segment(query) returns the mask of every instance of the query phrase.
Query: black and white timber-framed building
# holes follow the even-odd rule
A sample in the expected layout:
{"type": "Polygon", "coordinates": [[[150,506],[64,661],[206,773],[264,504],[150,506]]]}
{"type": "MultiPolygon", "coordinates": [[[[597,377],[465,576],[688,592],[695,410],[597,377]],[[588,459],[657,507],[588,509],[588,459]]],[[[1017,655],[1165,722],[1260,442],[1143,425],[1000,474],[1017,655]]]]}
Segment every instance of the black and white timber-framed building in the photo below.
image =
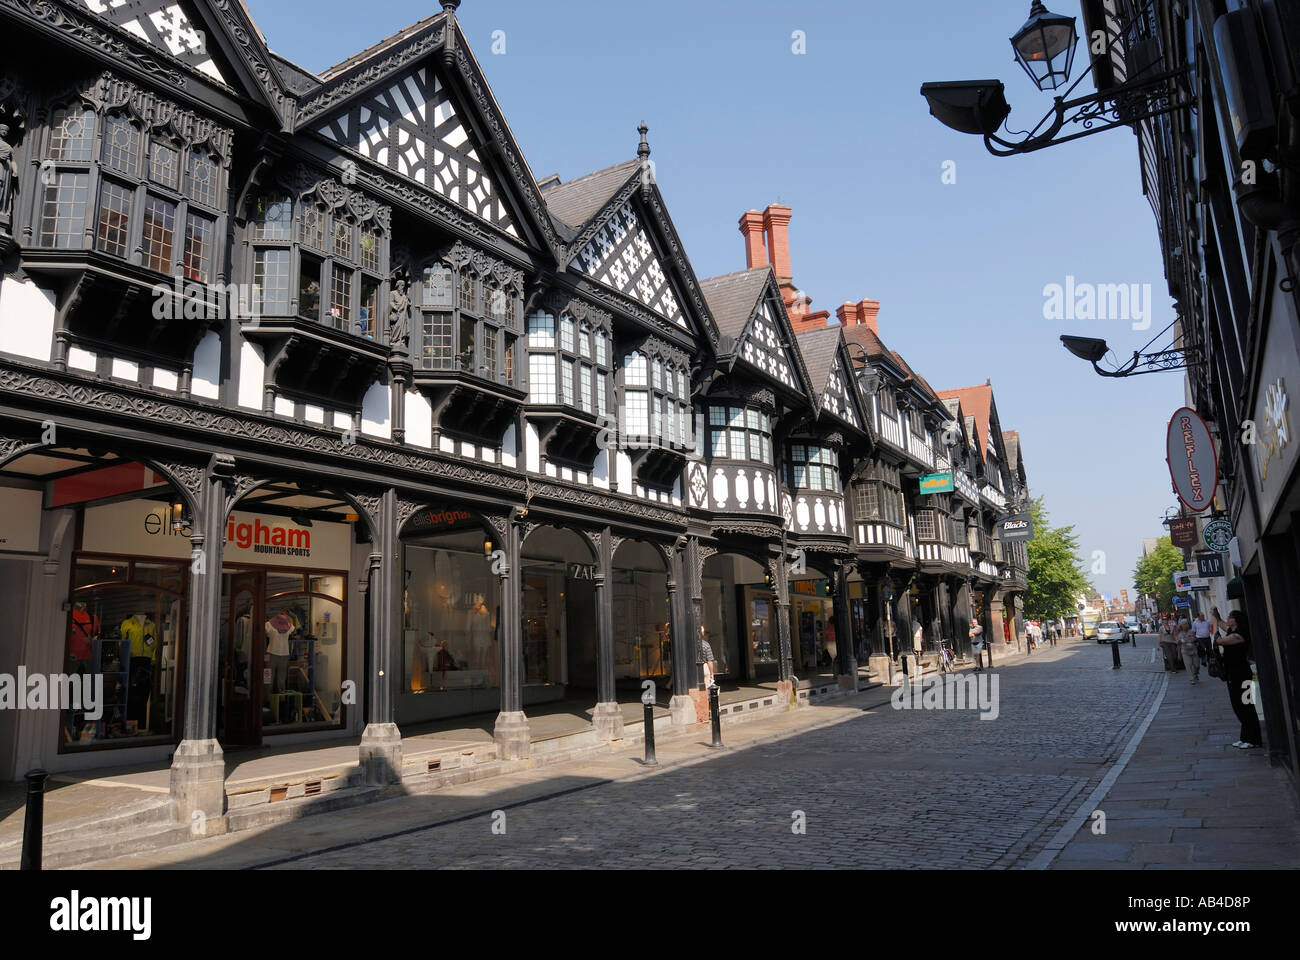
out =
{"type": "MultiPolygon", "coordinates": [[[[856,689],[860,644],[835,640],[881,629],[865,607],[854,624],[849,597],[867,562],[891,562],[864,550],[852,479],[888,440],[839,329],[795,334],[779,272],[766,265],[703,282],[695,276],[652,173],[645,126],[634,158],[575,180],[534,179],[456,19],[457,3],[317,76],[275,55],[237,0],[1,0],[0,161],[7,163],[0,193],[0,588],[21,627],[0,638],[0,671],[104,677],[104,709],[0,712],[0,776],[171,759],[176,816],[224,808],[224,748],[361,736],[360,759],[372,784],[401,776],[401,728],[452,716],[491,713],[500,757],[529,754],[529,707],[565,699],[590,703],[597,737],[617,740],[645,679],[677,681],[660,703],[676,724],[695,723],[703,700],[698,637],[708,638],[723,679],[773,685],[794,703],[799,678],[824,674],[856,689]]],[[[930,431],[945,414],[936,395],[912,385],[930,431]]]]}

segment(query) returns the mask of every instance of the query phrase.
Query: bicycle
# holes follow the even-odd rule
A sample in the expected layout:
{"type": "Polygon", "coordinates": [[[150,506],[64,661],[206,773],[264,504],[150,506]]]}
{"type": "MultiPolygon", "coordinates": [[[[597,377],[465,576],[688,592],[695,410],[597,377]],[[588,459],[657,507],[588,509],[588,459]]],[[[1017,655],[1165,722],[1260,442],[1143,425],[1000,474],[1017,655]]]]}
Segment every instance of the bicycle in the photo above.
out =
{"type": "Polygon", "coordinates": [[[941,640],[938,645],[939,661],[938,666],[941,673],[955,672],[955,657],[952,648],[951,641],[945,640],[941,640]]]}

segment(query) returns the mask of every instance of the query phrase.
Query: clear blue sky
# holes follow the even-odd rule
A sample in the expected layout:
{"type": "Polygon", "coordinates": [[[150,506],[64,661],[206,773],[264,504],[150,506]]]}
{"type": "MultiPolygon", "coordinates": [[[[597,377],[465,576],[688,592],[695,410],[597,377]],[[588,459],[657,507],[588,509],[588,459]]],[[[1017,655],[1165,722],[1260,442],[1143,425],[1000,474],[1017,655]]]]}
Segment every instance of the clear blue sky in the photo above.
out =
{"type": "MultiPolygon", "coordinates": [[[[1064,331],[1103,337],[1121,354],[1142,344],[1173,318],[1152,212],[1142,196],[1135,137],[1122,129],[1018,158],[988,156],[978,138],[952,132],[930,117],[918,89],[927,80],[998,78],[1007,82],[1011,129],[1029,129],[1051,106],[1013,62],[1008,37],[1027,19],[1028,0],[837,0],[669,0],[636,4],[593,0],[464,0],[458,15],[534,174],[571,178],[636,156],[638,122],[648,123],[658,181],[700,278],[744,268],[738,215],[777,200],[792,205],[791,243],[794,280],[822,310],[865,297],[881,300],[880,335],[939,390],[992,380],[1003,428],[1020,430],[1031,491],[1044,496],[1053,524],[1075,524],[1087,565],[1103,550],[1107,571],[1092,580],[1107,595],[1129,587],[1142,537],[1164,534],[1158,519],[1175,501],[1164,460],[1164,425],[1183,397],[1179,372],[1105,381],[1063,350],[1057,338],[1064,331]],[[1068,274],[1083,282],[1152,284],[1152,331],[1134,332],[1129,321],[1076,322],[1044,320],[1044,286],[1065,283],[1068,274]],[[941,182],[944,162],[956,163],[956,184],[941,182]],[[806,36],[806,55],[791,52],[796,29],[806,36]],[[496,30],[505,31],[505,54],[491,53],[496,30]]],[[[431,0],[246,0],[273,50],[317,72],[441,8],[431,0]]],[[[1052,0],[1053,11],[1078,16],[1076,0],[1052,0]]]]}

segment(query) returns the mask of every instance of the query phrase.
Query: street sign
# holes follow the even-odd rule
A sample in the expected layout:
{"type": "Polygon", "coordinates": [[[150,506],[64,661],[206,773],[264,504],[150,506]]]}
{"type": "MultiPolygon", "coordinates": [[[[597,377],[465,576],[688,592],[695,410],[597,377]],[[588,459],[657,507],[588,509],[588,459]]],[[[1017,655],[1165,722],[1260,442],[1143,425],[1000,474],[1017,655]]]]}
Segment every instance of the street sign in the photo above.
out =
{"type": "Polygon", "coordinates": [[[1205,544],[1209,549],[1217,554],[1227,550],[1234,535],[1231,523],[1224,519],[1216,519],[1206,525],[1203,534],[1205,544]]]}
{"type": "Polygon", "coordinates": [[[1198,541],[1197,532],[1197,519],[1193,517],[1170,518],[1169,525],[1170,535],[1173,546],[1181,548],[1195,547],[1198,541]]]}
{"type": "Polygon", "coordinates": [[[1175,609],[1190,609],[1191,604],[1189,598],[1177,595],[1172,598],[1175,609]]]}
{"type": "Polygon", "coordinates": [[[918,491],[922,494],[930,494],[949,493],[955,490],[953,472],[944,472],[920,476],[918,491]]]}
{"type": "Polygon", "coordinates": [[[1199,415],[1190,408],[1184,407],[1174,412],[1167,429],[1167,461],[1174,487],[1183,503],[1190,509],[1198,513],[1212,507],[1218,481],[1217,456],[1209,429],[1199,415]]]}
{"type": "Polygon", "coordinates": [[[1190,589],[1190,573],[1186,570],[1177,571],[1172,574],[1173,587],[1176,592],[1183,592],[1190,589]]]}
{"type": "Polygon", "coordinates": [[[1218,553],[1197,553],[1196,558],[1199,576],[1205,578],[1223,577],[1225,575],[1222,555],[1218,553]]]}
{"type": "Polygon", "coordinates": [[[1033,530],[1032,515],[1029,513],[1009,514],[1001,523],[1001,539],[1003,543],[1032,540],[1033,536],[1033,530]]]}

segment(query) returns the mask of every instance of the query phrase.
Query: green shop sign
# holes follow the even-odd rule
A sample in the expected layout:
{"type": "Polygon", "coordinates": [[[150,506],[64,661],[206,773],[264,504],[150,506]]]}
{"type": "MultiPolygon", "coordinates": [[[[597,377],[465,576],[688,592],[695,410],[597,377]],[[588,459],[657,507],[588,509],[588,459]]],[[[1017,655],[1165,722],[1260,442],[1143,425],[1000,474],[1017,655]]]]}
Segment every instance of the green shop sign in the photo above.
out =
{"type": "Polygon", "coordinates": [[[955,491],[953,472],[944,472],[920,476],[919,489],[921,494],[930,494],[949,493],[955,491]]]}

